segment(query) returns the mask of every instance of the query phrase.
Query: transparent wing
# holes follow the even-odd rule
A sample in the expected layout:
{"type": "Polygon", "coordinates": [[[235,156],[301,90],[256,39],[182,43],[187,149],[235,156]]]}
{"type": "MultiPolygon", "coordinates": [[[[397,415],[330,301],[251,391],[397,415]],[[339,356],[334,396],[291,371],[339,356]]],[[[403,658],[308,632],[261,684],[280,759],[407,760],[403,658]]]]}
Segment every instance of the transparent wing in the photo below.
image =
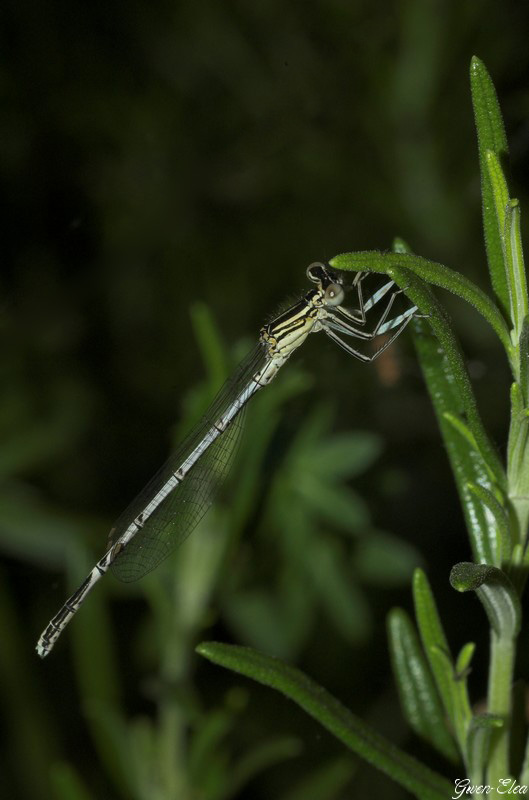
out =
{"type": "Polygon", "coordinates": [[[266,353],[260,343],[243,361],[221,389],[199,424],[195,427],[161,469],[120,517],[111,532],[109,545],[116,543],[127,529],[157,495],[200,443],[216,421],[220,419],[239,401],[240,407],[226,430],[216,438],[182,480],[165,498],[149,516],[142,527],[116,557],[111,567],[114,574],[122,581],[129,582],[136,580],[152,570],[186,539],[210,507],[218,490],[228,473],[240,439],[246,403],[240,401],[241,392],[255,374],[266,363],[266,353]]]}

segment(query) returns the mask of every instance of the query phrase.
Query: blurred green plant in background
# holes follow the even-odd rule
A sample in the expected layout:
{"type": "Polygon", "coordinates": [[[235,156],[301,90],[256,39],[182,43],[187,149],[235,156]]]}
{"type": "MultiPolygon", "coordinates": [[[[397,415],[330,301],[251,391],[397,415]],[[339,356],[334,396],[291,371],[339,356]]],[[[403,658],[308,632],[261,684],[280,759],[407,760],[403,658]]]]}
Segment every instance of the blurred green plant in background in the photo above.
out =
{"type": "MultiPolygon", "coordinates": [[[[409,606],[407,587],[413,566],[436,567],[429,574],[451,642],[466,643],[476,610],[464,607],[445,581],[454,560],[468,558],[462,517],[418,368],[402,338],[386,373],[357,365],[326,343],[314,342],[250,408],[241,452],[222,500],[173,560],[136,586],[122,587],[110,578],[95,592],[48,664],[38,664],[33,647],[42,626],[99,555],[111,523],[193,421],[277,302],[302,289],[306,264],[357,247],[380,247],[399,231],[418,251],[455,265],[478,284],[483,281],[479,186],[465,71],[473,51],[482,54],[497,84],[510,130],[511,162],[523,206],[527,148],[527,10],[518,4],[406,2],[375,7],[365,3],[218,3],[143,4],[5,3],[2,9],[2,218],[0,452],[1,631],[2,783],[9,798],[238,797],[322,800],[354,796],[404,798],[404,790],[358,761],[292,705],[217,670],[192,653],[200,638],[230,639],[296,663],[392,741],[444,771],[399,714],[389,670],[384,619],[391,605],[409,606]]],[[[496,387],[509,379],[489,329],[460,306],[448,304],[464,346],[480,407],[493,440],[504,440],[506,405],[496,387]]],[[[487,693],[484,659],[473,659],[476,695],[487,693]]],[[[519,652],[521,675],[528,657],[519,652]]]]}

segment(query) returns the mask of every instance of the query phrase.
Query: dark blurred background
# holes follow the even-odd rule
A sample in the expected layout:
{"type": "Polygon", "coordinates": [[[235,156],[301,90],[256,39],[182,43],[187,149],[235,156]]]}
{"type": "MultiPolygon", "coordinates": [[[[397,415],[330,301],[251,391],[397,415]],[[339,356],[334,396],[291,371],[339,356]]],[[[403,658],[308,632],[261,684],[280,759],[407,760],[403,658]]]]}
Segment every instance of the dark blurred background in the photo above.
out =
{"type": "MultiPolygon", "coordinates": [[[[209,800],[216,798],[403,798],[408,795],[346,754],[342,746],[281,697],[198,660],[192,647],[204,637],[252,645],[297,664],[387,736],[448,775],[459,775],[408,733],[397,706],[385,641],[385,615],[395,603],[411,609],[410,575],[417,563],[428,570],[454,650],[472,637],[479,644],[471,686],[476,703],[485,692],[487,645],[485,620],[471,598],[456,596],[447,583],[451,564],[471,557],[457,497],[408,332],[372,367],[357,362],[315,336],[250,411],[239,460],[218,506],[173,559],[136,586],[124,588],[111,576],[102,583],[44,664],[33,649],[41,629],[105,548],[106,532],[119,512],[154,472],[277,307],[306,289],[306,265],[349,250],[386,249],[401,235],[416,252],[459,270],[488,290],[480,216],[480,184],[468,76],[471,55],[483,58],[496,84],[510,141],[513,192],[526,208],[529,135],[529,6],[486,1],[326,2],[36,2],[4,0],[1,12],[1,246],[0,545],[3,563],[0,590],[1,775],[6,798],[135,798],[209,800]]],[[[495,337],[471,309],[443,295],[462,341],[486,424],[503,453],[506,434],[508,375],[495,337]]]]}

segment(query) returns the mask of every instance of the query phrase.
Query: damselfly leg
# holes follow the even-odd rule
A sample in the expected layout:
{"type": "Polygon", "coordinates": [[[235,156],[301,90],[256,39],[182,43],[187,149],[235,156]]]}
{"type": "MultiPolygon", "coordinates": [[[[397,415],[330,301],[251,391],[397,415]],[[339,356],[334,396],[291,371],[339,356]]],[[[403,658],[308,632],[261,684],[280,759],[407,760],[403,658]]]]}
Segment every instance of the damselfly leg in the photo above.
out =
{"type": "Polygon", "coordinates": [[[375,292],[365,302],[363,296],[362,283],[369,273],[361,272],[356,275],[351,288],[356,289],[358,301],[358,310],[353,312],[341,306],[337,307],[336,311],[349,320],[361,325],[365,325],[367,320],[366,313],[372,309],[378,302],[383,299],[395,284],[392,280],[387,282],[375,292]]]}
{"type": "Polygon", "coordinates": [[[322,321],[322,329],[330,338],[351,355],[365,362],[371,362],[387,349],[400,334],[417,312],[417,306],[411,306],[393,318],[389,318],[391,312],[398,297],[404,293],[402,289],[392,289],[396,284],[392,281],[388,281],[368,298],[364,301],[362,289],[362,282],[368,273],[358,273],[352,285],[357,291],[359,309],[356,313],[350,311],[341,305],[326,310],[325,317],[322,321]],[[373,353],[368,355],[356,349],[349,343],[343,340],[338,334],[363,340],[371,340],[392,330],[395,332],[373,353]],[[369,331],[360,329],[356,325],[365,325],[367,321],[367,313],[390,293],[389,299],[373,330],[369,331]],[[352,326],[351,321],[357,323],[352,326]]]}

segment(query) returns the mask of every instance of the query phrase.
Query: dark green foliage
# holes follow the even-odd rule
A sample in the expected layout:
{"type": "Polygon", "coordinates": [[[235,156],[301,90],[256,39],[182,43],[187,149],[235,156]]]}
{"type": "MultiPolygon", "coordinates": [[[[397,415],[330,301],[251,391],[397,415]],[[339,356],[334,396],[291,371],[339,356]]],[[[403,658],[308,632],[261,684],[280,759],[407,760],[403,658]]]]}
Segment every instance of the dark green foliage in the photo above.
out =
{"type": "MultiPolygon", "coordinates": [[[[270,692],[216,669],[193,654],[197,640],[212,636],[254,646],[297,663],[402,750],[424,758],[395,707],[382,621],[392,603],[408,604],[410,575],[419,564],[440,576],[434,587],[448,641],[459,641],[456,625],[484,624],[482,610],[459,597],[456,619],[444,619],[442,589],[452,563],[469,558],[463,523],[408,335],[375,367],[366,369],[315,336],[281,379],[253,403],[237,466],[217,507],[173,560],[140,584],[124,587],[109,577],[98,587],[47,663],[38,663],[33,649],[40,630],[103,551],[112,522],[193,422],[279,303],[304,290],[306,264],[348,250],[381,247],[400,230],[418,252],[459,267],[458,276],[487,292],[480,235],[477,166],[465,74],[472,51],[480,53],[494,76],[512,135],[513,171],[523,188],[527,11],[518,8],[513,20],[503,4],[366,3],[262,3],[36,4],[7,2],[2,9],[2,214],[0,452],[0,546],[2,554],[0,681],[3,714],[2,787],[11,800],[103,798],[337,800],[353,796],[401,800],[404,790],[348,754],[343,746],[270,692]]],[[[493,443],[503,443],[505,411],[498,388],[507,380],[498,344],[472,308],[451,305],[488,437],[460,398],[442,424],[446,442],[473,461],[457,488],[474,506],[486,560],[497,563],[489,534],[494,520],[510,534],[500,553],[520,557],[524,518],[503,504],[493,443]]],[[[518,206],[501,207],[503,151],[481,136],[482,181],[489,175],[488,228],[496,271],[504,252],[511,269],[492,300],[481,309],[511,352],[513,414],[506,476],[522,494],[528,384],[522,291],[515,299],[519,352],[507,341],[505,287],[521,281],[518,206]]],[[[469,762],[477,775],[497,721],[475,717],[469,736],[469,762]]],[[[454,662],[432,657],[466,678],[472,648],[466,644],[454,662]]],[[[479,642],[471,676],[485,685],[483,643],[479,642]]],[[[525,564],[508,571],[513,587],[524,586],[525,564]]],[[[434,347],[424,319],[416,332],[434,347]]],[[[491,92],[481,65],[481,90],[491,92]]]]}

